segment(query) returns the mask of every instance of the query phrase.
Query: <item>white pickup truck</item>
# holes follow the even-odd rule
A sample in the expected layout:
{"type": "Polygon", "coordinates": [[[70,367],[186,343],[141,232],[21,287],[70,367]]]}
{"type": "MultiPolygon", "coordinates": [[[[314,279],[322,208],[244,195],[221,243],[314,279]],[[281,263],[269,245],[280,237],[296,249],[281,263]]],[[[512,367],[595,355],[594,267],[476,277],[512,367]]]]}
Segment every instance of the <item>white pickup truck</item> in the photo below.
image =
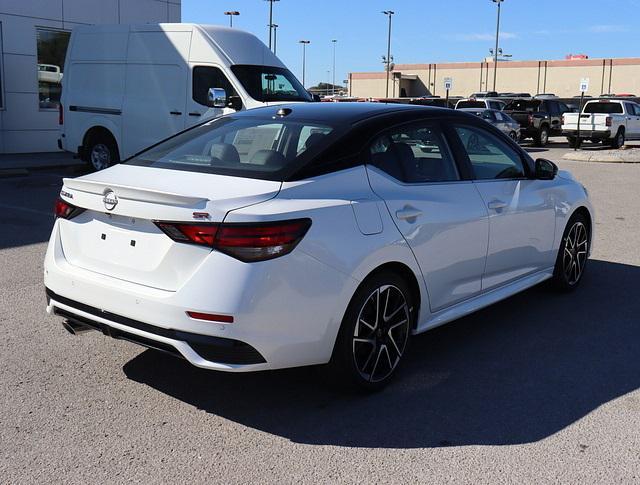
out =
{"type": "Polygon", "coordinates": [[[623,146],[626,140],[640,140],[640,105],[635,102],[611,99],[588,100],[581,113],[565,113],[562,118],[562,132],[567,138],[569,144],[572,148],[580,145],[583,140],[588,139],[595,143],[602,142],[616,148],[623,146]],[[578,116],[580,120],[580,133],[578,138],[578,116]]]}

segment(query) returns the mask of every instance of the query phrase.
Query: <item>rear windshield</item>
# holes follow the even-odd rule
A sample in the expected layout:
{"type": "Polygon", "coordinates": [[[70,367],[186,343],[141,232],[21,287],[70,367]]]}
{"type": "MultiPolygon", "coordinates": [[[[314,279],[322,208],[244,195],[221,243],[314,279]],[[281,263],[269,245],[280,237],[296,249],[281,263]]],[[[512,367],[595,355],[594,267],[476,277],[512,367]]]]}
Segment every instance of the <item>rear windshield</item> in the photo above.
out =
{"type": "Polygon", "coordinates": [[[322,151],[336,138],[338,130],[332,127],[313,122],[291,121],[283,119],[244,117],[235,117],[231,116],[217,119],[179,134],[135,156],[125,163],[133,165],[272,180],[283,180],[287,174],[305,164],[322,151]]]}
{"type": "Polygon", "coordinates": [[[254,99],[261,102],[278,101],[313,101],[312,97],[295,77],[288,69],[268,66],[242,65],[232,65],[231,69],[250,96],[254,99]]]}
{"type": "Polygon", "coordinates": [[[485,108],[487,104],[483,101],[459,101],[456,105],[456,109],[473,108],[485,108]]]}
{"type": "Polygon", "coordinates": [[[513,100],[505,106],[504,110],[523,111],[536,111],[540,105],[540,101],[520,100],[513,100]]]}
{"type": "Polygon", "coordinates": [[[622,105],[621,103],[599,102],[595,102],[591,103],[587,103],[584,108],[583,113],[597,113],[610,114],[623,113],[622,105]]]}

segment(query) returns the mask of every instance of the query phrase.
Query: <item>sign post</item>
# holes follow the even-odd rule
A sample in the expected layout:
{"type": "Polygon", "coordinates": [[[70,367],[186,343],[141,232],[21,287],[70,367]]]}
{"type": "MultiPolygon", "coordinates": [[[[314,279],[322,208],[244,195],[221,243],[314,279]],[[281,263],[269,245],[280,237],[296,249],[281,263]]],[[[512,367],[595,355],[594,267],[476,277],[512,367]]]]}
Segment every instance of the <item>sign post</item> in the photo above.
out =
{"type": "Polygon", "coordinates": [[[449,77],[445,77],[444,80],[444,88],[446,92],[446,100],[445,98],[446,107],[450,106],[449,105],[448,100],[449,102],[449,91],[452,89],[453,85],[453,78],[449,77]]]}
{"type": "Polygon", "coordinates": [[[581,145],[580,130],[580,124],[582,111],[583,107],[584,95],[587,90],[588,92],[589,84],[589,78],[581,78],[579,89],[581,93],[578,113],[577,130],[577,135],[574,146],[574,152],[581,145]]]}

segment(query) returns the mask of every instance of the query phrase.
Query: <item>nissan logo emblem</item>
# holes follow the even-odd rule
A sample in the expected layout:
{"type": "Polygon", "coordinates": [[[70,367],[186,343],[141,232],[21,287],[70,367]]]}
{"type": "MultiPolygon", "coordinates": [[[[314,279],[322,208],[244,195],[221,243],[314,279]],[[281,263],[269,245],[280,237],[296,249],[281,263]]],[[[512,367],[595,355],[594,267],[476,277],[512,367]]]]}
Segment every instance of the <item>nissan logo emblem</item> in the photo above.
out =
{"type": "Polygon", "coordinates": [[[108,211],[110,211],[114,209],[118,203],[118,199],[114,192],[111,190],[107,190],[104,194],[103,199],[103,203],[105,207],[108,211]]]}

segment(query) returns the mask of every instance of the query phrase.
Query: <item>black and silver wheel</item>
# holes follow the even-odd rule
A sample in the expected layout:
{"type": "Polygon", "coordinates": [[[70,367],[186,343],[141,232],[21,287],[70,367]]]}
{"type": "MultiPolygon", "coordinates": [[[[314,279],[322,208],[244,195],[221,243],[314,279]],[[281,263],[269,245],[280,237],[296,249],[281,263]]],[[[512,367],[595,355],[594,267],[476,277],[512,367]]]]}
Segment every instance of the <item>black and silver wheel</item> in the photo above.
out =
{"type": "Polygon", "coordinates": [[[549,136],[549,128],[545,125],[543,125],[534,139],[536,145],[539,146],[546,146],[548,142],[549,136]]]}
{"type": "Polygon", "coordinates": [[[104,134],[97,134],[92,137],[87,147],[86,158],[94,171],[99,171],[107,168],[119,162],[119,157],[116,143],[111,137],[104,134]]]}
{"type": "Polygon", "coordinates": [[[567,291],[576,287],[580,282],[584,273],[589,252],[590,236],[585,217],[581,214],[576,214],[569,222],[565,230],[559,251],[554,272],[554,282],[557,288],[567,291]]]}
{"type": "Polygon", "coordinates": [[[332,378],[344,384],[372,390],[381,388],[390,380],[397,370],[406,352],[412,326],[414,312],[411,292],[403,278],[393,272],[382,272],[371,277],[357,290],[346,312],[336,342],[332,358],[328,366],[332,378]]]}

